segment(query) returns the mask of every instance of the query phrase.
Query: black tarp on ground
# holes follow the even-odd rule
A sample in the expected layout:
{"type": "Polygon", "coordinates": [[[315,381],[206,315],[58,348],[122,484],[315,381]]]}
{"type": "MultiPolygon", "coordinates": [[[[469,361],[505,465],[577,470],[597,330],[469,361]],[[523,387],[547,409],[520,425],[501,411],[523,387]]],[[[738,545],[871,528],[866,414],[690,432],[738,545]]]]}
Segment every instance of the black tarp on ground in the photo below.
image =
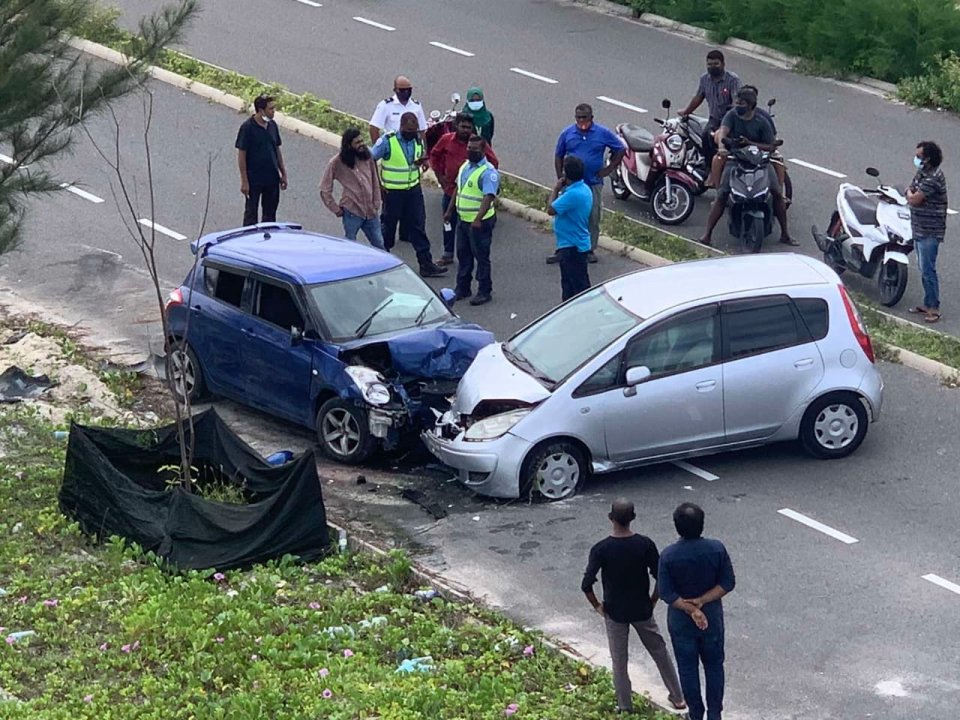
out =
{"type": "Polygon", "coordinates": [[[212,409],[193,418],[195,436],[193,465],[200,470],[200,488],[213,474],[244,488],[251,504],[237,505],[211,501],[181,488],[165,489],[171,473],[160,468],[181,464],[176,424],[149,430],[135,430],[71,426],[59,503],[62,513],[78,521],[84,532],[103,538],[114,534],[135,542],[183,569],[226,569],[242,567],[291,554],[310,561],[323,553],[329,543],[324,504],[313,452],[308,452],[280,467],[272,467],[233,433],[212,409]]]}

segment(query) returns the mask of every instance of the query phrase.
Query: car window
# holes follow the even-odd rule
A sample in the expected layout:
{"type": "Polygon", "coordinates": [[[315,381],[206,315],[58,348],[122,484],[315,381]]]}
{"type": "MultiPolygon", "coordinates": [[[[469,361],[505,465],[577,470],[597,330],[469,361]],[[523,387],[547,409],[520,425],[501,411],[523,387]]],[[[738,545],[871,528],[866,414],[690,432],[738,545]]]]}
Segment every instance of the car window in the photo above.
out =
{"type": "Polygon", "coordinates": [[[253,314],[287,331],[292,327],[304,328],[303,318],[288,289],[268,283],[260,282],[253,314]]]}
{"type": "Polygon", "coordinates": [[[208,296],[215,297],[219,273],[218,268],[212,267],[204,266],[203,271],[203,276],[204,282],[203,286],[205,292],[208,296]]]}
{"type": "Polygon", "coordinates": [[[242,304],[242,298],[245,281],[245,277],[235,273],[221,269],[205,268],[205,270],[212,270],[216,273],[214,293],[210,293],[218,299],[239,308],[242,304]]]}
{"type": "Polygon", "coordinates": [[[643,333],[628,345],[625,352],[625,369],[644,366],[649,368],[653,377],[688,371],[718,362],[717,306],[713,306],[686,312],[643,333]]]}
{"type": "Polygon", "coordinates": [[[617,386],[618,384],[622,359],[622,353],[619,353],[605,364],[585,381],[580,386],[574,393],[574,397],[578,397],[603,391],[617,386]]]}
{"type": "Polygon", "coordinates": [[[821,340],[829,333],[829,307],[827,302],[820,298],[795,298],[794,301],[811,335],[813,340],[821,340]]]}
{"type": "Polygon", "coordinates": [[[734,359],[796,345],[811,340],[806,327],[802,326],[789,298],[783,296],[730,302],[724,305],[723,320],[723,328],[727,359],[734,359]]]}

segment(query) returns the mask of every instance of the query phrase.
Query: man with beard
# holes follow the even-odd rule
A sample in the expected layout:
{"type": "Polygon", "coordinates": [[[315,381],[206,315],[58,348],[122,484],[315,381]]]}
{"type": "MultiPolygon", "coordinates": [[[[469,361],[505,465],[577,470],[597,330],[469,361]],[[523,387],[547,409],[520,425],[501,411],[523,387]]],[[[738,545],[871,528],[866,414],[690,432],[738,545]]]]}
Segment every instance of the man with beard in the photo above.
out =
{"type": "Polygon", "coordinates": [[[686,108],[679,113],[680,117],[692,114],[706,99],[709,109],[709,118],[707,126],[703,131],[703,146],[707,169],[710,167],[713,157],[717,150],[717,144],[714,136],[718,130],[725,115],[730,110],[741,87],[741,82],[737,74],[725,70],[725,58],[720,50],[711,50],[706,57],[707,72],[701,76],[697,91],[686,108]]]}
{"type": "Polygon", "coordinates": [[[323,202],[329,210],[342,219],[344,235],[347,239],[355,241],[361,229],[371,245],[379,249],[384,249],[384,245],[379,216],[381,201],[380,181],[377,168],[369,149],[365,144],[358,128],[348,128],[342,136],[340,152],[329,161],[320,183],[320,194],[323,202]],[[333,193],[335,180],[341,184],[342,192],[338,202],[333,193]]]}

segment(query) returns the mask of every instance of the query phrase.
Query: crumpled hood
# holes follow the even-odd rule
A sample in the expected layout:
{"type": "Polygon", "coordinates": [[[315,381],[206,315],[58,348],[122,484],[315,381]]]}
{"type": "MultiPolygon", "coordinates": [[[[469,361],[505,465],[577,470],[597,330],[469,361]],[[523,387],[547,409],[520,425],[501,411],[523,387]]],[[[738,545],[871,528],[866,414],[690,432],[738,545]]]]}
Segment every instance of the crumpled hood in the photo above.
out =
{"type": "Polygon", "coordinates": [[[402,376],[406,376],[442,380],[459,380],[470,366],[479,351],[496,340],[492,333],[475,324],[453,322],[433,327],[402,331],[392,336],[372,338],[343,345],[341,355],[352,353],[378,345],[387,349],[393,370],[402,376]]]}
{"type": "Polygon", "coordinates": [[[501,343],[496,343],[485,348],[477,354],[476,358],[460,382],[452,409],[459,414],[470,415],[481,401],[514,401],[534,405],[549,397],[551,393],[538,380],[514,365],[504,356],[501,343]]]}

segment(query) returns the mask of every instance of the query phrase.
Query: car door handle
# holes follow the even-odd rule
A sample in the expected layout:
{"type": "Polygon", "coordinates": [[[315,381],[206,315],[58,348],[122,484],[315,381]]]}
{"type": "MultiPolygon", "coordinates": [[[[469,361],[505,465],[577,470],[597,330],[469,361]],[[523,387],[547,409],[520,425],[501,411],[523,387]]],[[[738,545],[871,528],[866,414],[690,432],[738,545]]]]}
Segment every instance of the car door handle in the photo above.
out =
{"type": "Polygon", "coordinates": [[[201,305],[195,305],[191,307],[191,311],[195,313],[199,313],[203,310],[201,305]]]}
{"type": "Polygon", "coordinates": [[[814,358],[805,358],[807,359],[802,359],[795,362],[794,365],[797,369],[804,369],[810,367],[814,364],[814,358]]]}
{"type": "Polygon", "coordinates": [[[717,384],[715,380],[706,380],[708,381],[703,381],[696,384],[696,389],[701,392],[707,392],[714,389],[717,384]]]}

